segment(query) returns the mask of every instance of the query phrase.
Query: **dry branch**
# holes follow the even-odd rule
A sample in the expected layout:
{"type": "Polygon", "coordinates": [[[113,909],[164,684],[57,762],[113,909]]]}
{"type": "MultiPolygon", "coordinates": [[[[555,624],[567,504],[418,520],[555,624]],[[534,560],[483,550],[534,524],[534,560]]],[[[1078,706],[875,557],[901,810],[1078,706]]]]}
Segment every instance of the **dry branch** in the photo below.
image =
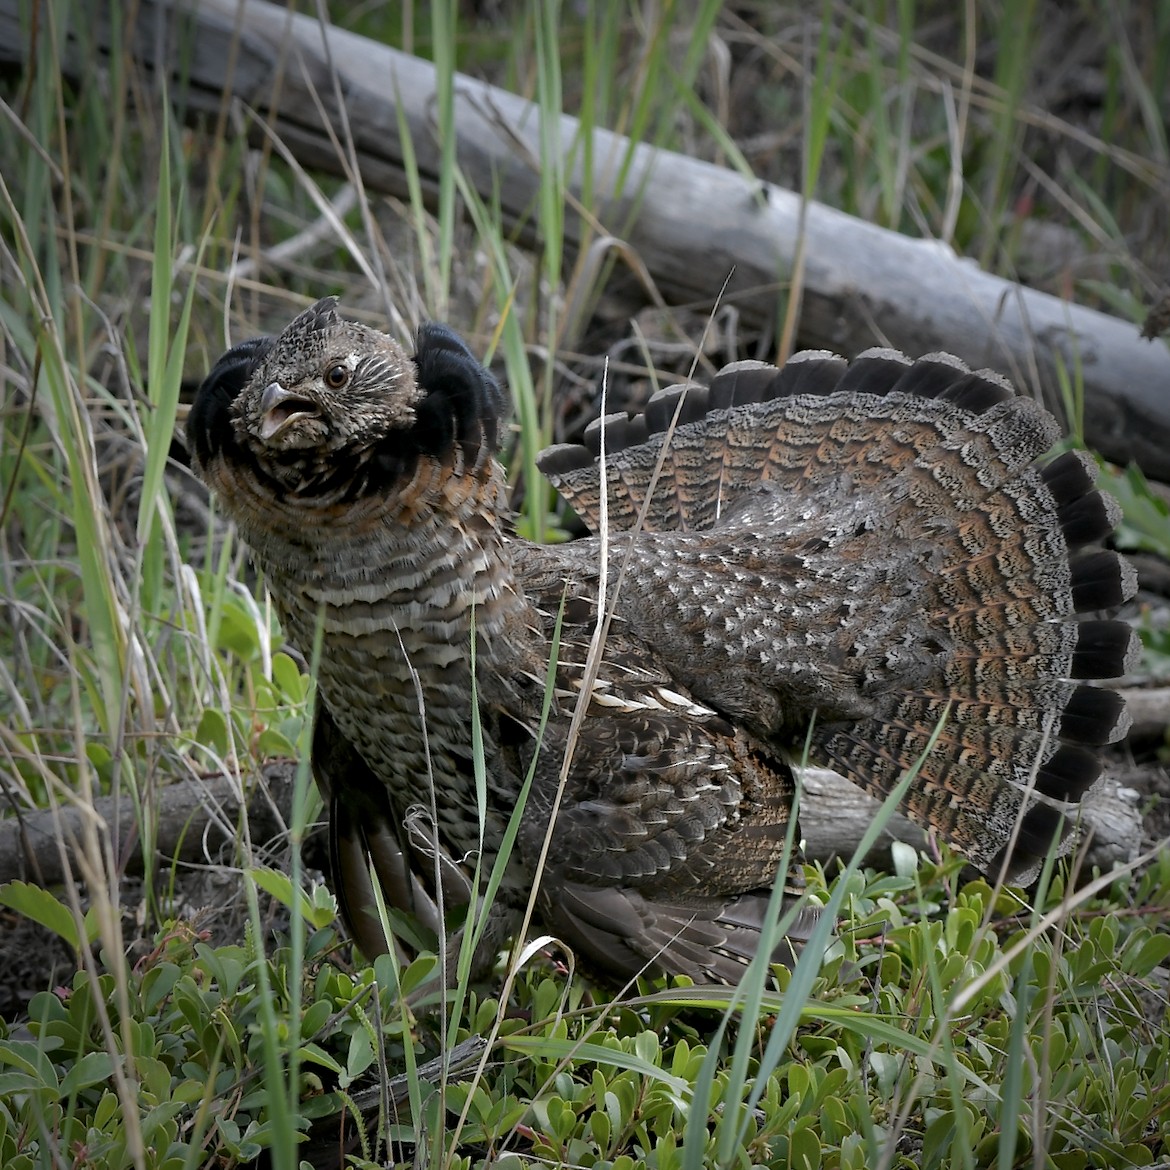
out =
{"type": "Polygon", "coordinates": [[[1170,729],[1170,687],[1154,688],[1134,688],[1126,691],[1126,702],[1132,725],[1129,736],[1132,741],[1145,742],[1153,740],[1165,740],[1170,729]]]}
{"type": "MultiPolygon", "coordinates": [[[[285,838],[291,814],[296,767],[288,761],[275,761],[266,766],[258,780],[250,784],[242,800],[239,780],[221,774],[164,785],[157,790],[150,814],[155,818],[154,869],[174,861],[192,864],[238,864],[237,849],[242,805],[246,805],[250,839],[256,849],[285,838]]],[[[143,874],[142,842],[133,808],[126,799],[97,798],[90,809],[65,804],[58,810],[39,810],[0,820],[0,883],[20,879],[52,886],[64,881],[66,864],[76,873],[76,843],[82,839],[83,822],[96,820],[112,839],[114,856],[127,874],[143,874]]]]}
{"type": "MultiPolygon", "coordinates": [[[[1170,350],[1140,338],[1138,326],[989,275],[939,242],[909,238],[811,202],[803,221],[806,257],[801,334],[803,343],[851,353],[884,339],[911,354],[946,348],[976,366],[1000,369],[1059,408],[1057,369],[1084,372],[1086,427],[1090,444],[1117,463],[1136,459],[1155,479],[1170,479],[1170,350]]],[[[302,164],[342,174],[350,168],[333,143],[350,131],[363,182],[371,189],[406,195],[398,115],[409,129],[424,191],[434,192],[441,163],[433,123],[437,99],[436,71],[425,61],[262,0],[141,0],[128,43],[135,58],[152,70],[164,69],[184,112],[219,111],[226,94],[265,119],[302,164]]],[[[802,226],[802,200],[791,191],[596,129],[593,133],[593,209],[601,225],[636,251],[668,300],[709,304],[731,272],[727,295],[750,324],[763,325],[776,319],[777,288],[790,280],[802,226]]],[[[455,81],[455,155],[468,181],[485,197],[497,192],[508,231],[528,223],[537,198],[541,160],[540,122],[535,105],[505,91],[460,75],[455,81]]],[[[572,196],[581,196],[583,180],[578,120],[564,116],[558,130],[572,196]]],[[[16,0],[0,0],[0,63],[26,53],[16,0]]],[[[586,224],[569,206],[566,210],[567,242],[571,248],[591,241],[586,224]]],[[[109,38],[100,14],[85,37],[109,38]]],[[[83,59],[75,51],[64,66],[79,72],[83,59]]]]}
{"type": "MultiPolygon", "coordinates": [[[[189,863],[235,863],[236,829],[240,814],[239,785],[225,775],[178,782],[160,789],[157,797],[156,864],[165,868],[172,858],[189,863]]],[[[18,878],[52,886],[64,880],[63,862],[72,864],[74,840],[79,840],[82,816],[96,816],[105,826],[117,826],[119,809],[111,797],[95,800],[92,813],[67,807],[56,813],[49,811],[28,812],[19,819],[0,820],[0,884],[18,878]]],[[[804,797],[800,822],[807,857],[814,862],[851,856],[871,822],[879,804],[843,778],[825,769],[803,769],[804,797]]],[[[1105,870],[1136,855],[1142,833],[1136,793],[1107,776],[1083,801],[1084,824],[1090,835],[1088,862],[1105,870]]],[[[253,786],[247,800],[250,836],[255,846],[279,841],[290,818],[296,767],[287,761],[275,761],[266,766],[260,783],[253,786]]],[[[893,816],[868,861],[878,866],[888,863],[890,844],[897,839],[921,848],[926,842],[923,832],[900,815],[893,816]]],[[[116,854],[130,874],[142,874],[143,860],[137,828],[123,801],[121,808],[123,833],[114,832],[116,854]]]]}
{"type": "MultiPolygon", "coordinates": [[[[835,857],[850,857],[881,805],[833,771],[816,768],[802,769],[803,799],[800,814],[800,825],[808,859],[823,862],[835,857]]],[[[1082,834],[1087,844],[1086,863],[1106,871],[1138,856],[1142,827],[1137,793],[1107,771],[1081,803],[1082,834]]],[[[927,845],[926,834],[901,814],[893,815],[867,861],[881,868],[887,867],[891,843],[900,840],[921,849],[927,845]]]]}

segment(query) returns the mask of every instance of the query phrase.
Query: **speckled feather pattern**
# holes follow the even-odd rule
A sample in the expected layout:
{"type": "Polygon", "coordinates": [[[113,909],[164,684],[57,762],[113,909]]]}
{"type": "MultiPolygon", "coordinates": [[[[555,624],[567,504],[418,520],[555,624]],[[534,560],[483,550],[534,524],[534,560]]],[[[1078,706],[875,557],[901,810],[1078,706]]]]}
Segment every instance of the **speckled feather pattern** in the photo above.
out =
{"type": "MultiPolygon", "coordinates": [[[[834,390],[846,367],[837,358],[811,356],[829,391],[706,411],[675,429],[651,499],[631,576],[631,621],[668,629],[667,644],[686,648],[671,661],[681,682],[721,697],[721,707],[767,740],[788,733],[816,707],[813,756],[883,797],[921,756],[939,724],[941,736],[906,799],[906,811],[980,866],[997,865],[1026,807],[1019,861],[1046,850],[1056,824],[1034,792],[1075,801],[1098,770],[1093,752],[1061,740],[1069,705],[1095,703],[1103,718],[1087,731],[1090,747],[1119,738],[1128,726],[1117,697],[1078,686],[1075,660],[1082,639],[1076,572],[1094,556],[1105,578],[1102,605],[1130,596],[1136,584],[1130,568],[1112,553],[1077,555],[1041,458],[1060,435],[1054,419],[1030,400],[1008,397],[975,414],[948,400],[888,389],[881,395],[865,394],[861,377],[847,393],[834,390]]],[[[663,444],[650,436],[629,453],[619,448],[608,461],[609,523],[630,527],[640,512],[663,444]]],[[[587,522],[598,523],[601,479],[592,452],[578,447],[548,452],[544,469],[587,522]]],[[[1074,503],[1095,507],[1097,540],[1117,521],[1112,504],[1091,489],[1091,467],[1073,454],[1080,476],[1074,503]]],[[[1119,674],[1133,665],[1137,639],[1122,623],[1109,623],[1114,653],[1103,674],[1119,674]]],[[[715,387],[669,391],[668,407],[688,396],[715,399],[715,387]]],[[[755,366],[733,372],[773,382],[782,372],[755,366]]],[[[882,353],[880,364],[911,370],[904,358],[882,353]]],[[[973,377],[952,359],[944,360],[959,380],[973,377]]]]}
{"type": "MultiPolygon", "coordinates": [[[[998,866],[1018,832],[1012,866],[1025,869],[1059,829],[1059,806],[1078,800],[1098,771],[1097,748],[1125,731],[1118,699],[1083,682],[1124,672],[1136,645],[1124,623],[1076,618],[1132,593],[1132,575],[1114,554],[1090,550],[1116,519],[1083,457],[1042,458],[1059,433],[1051,417],[992,375],[974,374],[943,354],[914,363],[882,350],[851,363],[816,353],[777,368],[740,362],[703,387],[675,388],[656,397],[644,417],[604,420],[611,565],[625,567],[586,720],[568,771],[537,902],[545,924],[599,969],[622,979],[648,965],[701,978],[734,979],[753,952],[791,817],[792,773],[815,713],[810,755],[879,795],[891,789],[942,727],[905,800],[908,813],[983,868],[998,866]]],[[[508,533],[504,476],[492,453],[502,401],[494,384],[453,334],[429,326],[412,361],[382,334],[342,321],[332,302],[320,302],[280,335],[227,355],[204,385],[189,430],[197,466],[254,552],[289,638],[309,656],[321,631],[315,771],[330,800],[335,880],[350,927],[368,954],[382,949],[372,920],[369,860],[390,902],[437,926],[434,895],[464,901],[476,859],[490,867],[528,770],[534,782],[495,918],[478,957],[485,964],[513,926],[546,834],[597,611],[601,551],[597,539],[537,547],[508,533]],[[470,731],[472,638],[487,777],[484,817],[478,809],[470,731]],[[536,741],[557,614],[561,646],[545,739],[536,741]]],[[[578,446],[553,448],[541,458],[546,474],[590,526],[599,525],[601,424],[578,446]]],[[[792,931],[797,945],[815,918],[805,913],[792,931]]]]}

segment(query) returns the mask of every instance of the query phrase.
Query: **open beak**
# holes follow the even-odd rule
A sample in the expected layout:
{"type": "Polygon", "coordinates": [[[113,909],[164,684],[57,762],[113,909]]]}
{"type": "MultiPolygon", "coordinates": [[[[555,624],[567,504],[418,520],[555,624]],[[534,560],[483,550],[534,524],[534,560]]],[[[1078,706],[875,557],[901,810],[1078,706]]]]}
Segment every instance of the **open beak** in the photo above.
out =
{"type": "Polygon", "coordinates": [[[262,440],[269,441],[297,418],[307,416],[317,416],[320,410],[316,404],[286,389],[277,382],[267,384],[260,401],[261,420],[259,433],[262,440]]]}

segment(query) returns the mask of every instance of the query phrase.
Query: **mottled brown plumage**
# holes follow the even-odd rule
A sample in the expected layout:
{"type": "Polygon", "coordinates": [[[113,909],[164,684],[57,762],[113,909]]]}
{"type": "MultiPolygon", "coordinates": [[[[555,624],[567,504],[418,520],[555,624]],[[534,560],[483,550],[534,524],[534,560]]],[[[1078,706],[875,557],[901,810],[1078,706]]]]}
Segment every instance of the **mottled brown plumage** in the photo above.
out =
{"type": "MultiPolygon", "coordinates": [[[[1131,595],[1134,575],[1114,553],[1090,549],[1115,523],[1113,504],[1094,489],[1094,464],[1074,451],[1043,461],[1060,432],[1051,416],[999,379],[939,354],[913,363],[889,351],[871,351],[850,364],[826,354],[801,354],[782,368],[739,362],[704,386],[663,391],[640,418],[614,417],[590,429],[583,445],[549,449],[540,466],[594,532],[602,525],[601,436],[606,440],[610,628],[559,804],[537,902],[546,927],[616,978],[647,968],[733,980],[756,949],[761,917],[781,859],[794,794],[789,764],[803,753],[882,796],[917,764],[904,809],[984,870],[1026,871],[1065,829],[1060,810],[1076,803],[1099,772],[1098,748],[1125,733],[1120,697],[1079,681],[1117,676],[1132,662],[1136,641],[1124,622],[1076,619],[1131,595]]],[[[546,548],[512,536],[495,444],[505,400],[493,380],[451,332],[425,326],[413,360],[383,334],[341,320],[331,300],[305,311],[281,334],[230,350],[204,383],[190,420],[193,462],[251,546],[290,639],[309,656],[320,632],[314,770],[329,799],[335,885],[351,930],[367,955],[385,949],[370,883],[441,931],[435,902],[467,903],[477,859],[488,874],[527,775],[532,785],[494,914],[476,953],[486,963],[517,923],[545,840],[597,613],[602,553],[597,537],[546,548]],[[553,639],[561,642],[544,738],[539,737],[553,639]],[[471,713],[477,699],[485,768],[477,779],[471,713]]],[[[805,912],[791,932],[798,942],[813,919],[805,912]]]]}

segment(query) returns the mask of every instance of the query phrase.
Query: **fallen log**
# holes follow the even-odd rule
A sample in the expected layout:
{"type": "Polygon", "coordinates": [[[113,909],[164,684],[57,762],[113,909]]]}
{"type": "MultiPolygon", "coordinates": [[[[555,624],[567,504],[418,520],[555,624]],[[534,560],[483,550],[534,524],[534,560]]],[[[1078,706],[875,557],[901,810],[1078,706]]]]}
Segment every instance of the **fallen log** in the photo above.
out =
{"type": "MultiPolygon", "coordinates": [[[[776,317],[777,288],[790,280],[802,232],[806,259],[800,337],[804,344],[853,353],[884,338],[912,355],[945,348],[977,367],[995,367],[1060,410],[1058,370],[1083,373],[1088,443],[1116,463],[1136,460],[1154,479],[1170,479],[1170,349],[1141,339],[1136,325],[987,274],[940,242],[907,238],[770,185],[729,170],[595,129],[590,153],[579,149],[580,123],[562,115],[558,135],[571,196],[581,196],[583,157],[593,159],[592,209],[598,221],[636,253],[669,301],[710,303],[730,273],[725,299],[735,303],[746,322],[762,326],[776,317]]],[[[171,95],[185,114],[217,110],[229,99],[257,114],[249,124],[258,137],[261,116],[303,165],[339,174],[351,166],[334,145],[351,133],[356,161],[367,188],[406,195],[399,115],[408,130],[424,192],[436,191],[441,151],[433,125],[439,83],[432,64],[263,0],[141,0],[127,42],[139,64],[168,77],[171,95]]],[[[455,78],[455,155],[465,177],[484,197],[498,197],[507,231],[527,222],[536,203],[542,162],[540,118],[532,102],[461,75],[455,78]]],[[[0,60],[19,61],[28,50],[16,0],[0,0],[0,60]]],[[[62,66],[76,75],[86,68],[78,43],[111,46],[104,3],[83,38],[69,37],[62,66]]],[[[569,248],[595,237],[567,205],[565,227],[569,248]]]]}
{"type": "Polygon", "coordinates": [[[1131,742],[1166,741],[1170,730],[1170,687],[1134,688],[1126,691],[1127,708],[1132,722],[1129,738],[1131,742]]]}
{"type": "MultiPolygon", "coordinates": [[[[160,786],[154,795],[150,813],[153,819],[153,873],[175,861],[189,865],[240,865],[238,850],[241,817],[247,815],[250,840],[257,851],[286,839],[292,810],[297,765],[285,760],[270,763],[243,788],[237,777],[218,775],[183,780],[160,786]]],[[[27,811],[0,820],[0,883],[19,879],[50,887],[65,881],[67,865],[75,875],[81,872],[78,860],[85,831],[94,825],[112,839],[112,857],[124,873],[139,876],[145,872],[142,840],[132,808],[126,798],[99,797],[89,807],[63,803],[58,809],[27,811]]]]}
{"type": "MultiPolygon", "coordinates": [[[[296,766],[289,761],[274,761],[266,765],[243,799],[237,779],[220,775],[176,782],[159,789],[154,808],[154,870],[176,860],[189,864],[237,865],[237,827],[246,803],[250,838],[255,849],[280,847],[290,821],[296,766]]],[[[96,819],[107,830],[119,823],[125,826],[113,844],[113,853],[130,875],[144,872],[141,840],[123,799],[120,806],[108,797],[95,800],[92,810],[63,806],[60,810],[27,812],[19,818],[0,819],[0,883],[20,879],[53,886],[65,880],[64,864],[75,867],[75,842],[81,840],[83,821],[96,819]]],[[[880,805],[847,780],[826,769],[802,768],[803,793],[800,824],[808,860],[823,863],[852,856],[880,805]]],[[[1087,864],[1107,870],[1136,856],[1142,839],[1137,793],[1107,774],[1082,802],[1083,825],[1088,843],[1087,864]]],[[[891,843],[902,840],[919,849],[927,844],[925,833],[899,814],[892,816],[867,862],[880,868],[889,865],[891,843]]]]}

